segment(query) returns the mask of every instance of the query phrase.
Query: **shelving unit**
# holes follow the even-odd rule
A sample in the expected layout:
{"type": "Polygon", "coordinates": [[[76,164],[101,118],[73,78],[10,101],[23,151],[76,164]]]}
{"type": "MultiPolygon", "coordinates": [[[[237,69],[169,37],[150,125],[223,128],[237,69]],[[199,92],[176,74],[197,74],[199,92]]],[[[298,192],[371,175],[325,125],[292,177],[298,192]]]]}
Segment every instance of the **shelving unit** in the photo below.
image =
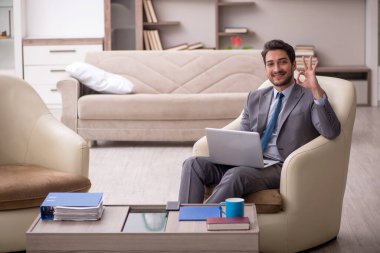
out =
{"type": "Polygon", "coordinates": [[[218,2],[218,6],[249,6],[253,4],[254,4],[254,2],[249,0],[247,1],[232,1],[234,0],[230,1],[220,0],[218,2]]]}
{"type": "Polygon", "coordinates": [[[216,41],[217,42],[216,47],[218,49],[226,49],[230,44],[229,38],[233,36],[239,36],[242,40],[242,45],[249,46],[253,47],[251,38],[255,34],[252,27],[250,22],[241,18],[243,15],[245,19],[249,19],[251,15],[250,13],[254,7],[255,2],[251,0],[240,1],[224,0],[217,0],[217,25],[218,29],[216,41]],[[248,28],[248,33],[227,33],[223,31],[227,27],[244,27],[248,28]]]}
{"type": "Polygon", "coordinates": [[[192,1],[180,0],[175,1],[161,0],[152,0],[153,5],[158,21],[157,23],[147,22],[143,6],[143,0],[105,0],[105,50],[112,50],[129,49],[143,50],[143,30],[159,30],[160,35],[163,46],[166,48],[185,43],[191,44],[198,42],[203,43],[205,48],[216,49],[222,49],[226,48],[229,42],[228,36],[241,36],[246,44],[252,44],[251,37],[255,34],[250,22],[245,19],[252,19],[252,16],[248,15],[255,2],[251,0],[239,1],[213,0],[196,0],[192,1]],[[223,32],[225,26],[234,27],[248,27],[249,33],[227,33],[223,32]],[[124,32],[129,34],[129,40],[126,42],[123,36],[114,35],[119,29],[126,30],[131,24],[135,28],[124,32]],[[121,9],[124,9],[124,15],[129,15],[128,19],[123,16],[121,9]],[[241,22],[241,11],[246,16],[241,22]],[[178,10],[187,10],[185,12],[178,10]],[[124,47],[120,45],[124,43],[124,47]]]}
{"type": "Polygon", "coordinates": [[[180,22],[178,21],[160,21],[156,23],[148,22],[144,22],[143,25],[145,27],[156,27],[167,26],[180,25],[180,22]]]}
{"type": "Polygon", "coordinates": [[[222,37],[225,36],[251,36],[255,34],[253,31],[249,31],[246,33],[230,33],[222,32],[218,32],[218,36],[222,37]]]}

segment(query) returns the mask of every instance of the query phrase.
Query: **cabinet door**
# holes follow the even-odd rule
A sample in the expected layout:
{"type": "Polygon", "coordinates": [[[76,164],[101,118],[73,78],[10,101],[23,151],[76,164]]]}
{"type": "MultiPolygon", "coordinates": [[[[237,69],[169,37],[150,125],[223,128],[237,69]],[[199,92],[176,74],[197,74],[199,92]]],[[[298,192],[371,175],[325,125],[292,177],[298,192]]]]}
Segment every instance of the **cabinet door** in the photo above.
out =
{"type": "Polygon", "coordinates": [[[138,50],[142,49],[142,0],[105,0],[105,50],[138,50]]]}

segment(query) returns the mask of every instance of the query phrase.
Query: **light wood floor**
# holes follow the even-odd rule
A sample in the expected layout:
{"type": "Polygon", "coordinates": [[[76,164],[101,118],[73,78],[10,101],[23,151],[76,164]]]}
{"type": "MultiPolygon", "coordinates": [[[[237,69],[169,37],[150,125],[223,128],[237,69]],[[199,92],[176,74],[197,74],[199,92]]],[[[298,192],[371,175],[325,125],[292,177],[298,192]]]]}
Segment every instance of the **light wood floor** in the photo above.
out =
{"type": "MultiPolygon", "coordinates": [[[[102,142],[90,150],[90,178],[93,184],[91,191],[105,192],[105,204],[163,204],[170,200],[176,200],[179,187],[180,173],[183,160],[191,155],[191,143],[181,144],[118,142],[102,142]]],[[[340,232],[337,239],[308,252],[380,252],[380,144],[380,108],[368,107],[358,107],[354,130],[347,184],[343,206],[343,213],[340,232]]]]}

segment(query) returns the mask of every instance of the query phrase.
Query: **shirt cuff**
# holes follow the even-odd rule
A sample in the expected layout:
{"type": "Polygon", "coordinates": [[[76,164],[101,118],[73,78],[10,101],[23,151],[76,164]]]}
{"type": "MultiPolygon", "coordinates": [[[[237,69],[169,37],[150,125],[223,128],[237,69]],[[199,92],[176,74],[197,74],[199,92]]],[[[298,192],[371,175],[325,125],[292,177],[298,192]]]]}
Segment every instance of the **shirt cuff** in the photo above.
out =
{"type": "Polygon", "coordinates": [[[327,98],[326,94],[324,93],[322,97],[323,98],[318,99],[314,99],[315,104],[322,106],[324,106],[326,102],[327,98]]]}

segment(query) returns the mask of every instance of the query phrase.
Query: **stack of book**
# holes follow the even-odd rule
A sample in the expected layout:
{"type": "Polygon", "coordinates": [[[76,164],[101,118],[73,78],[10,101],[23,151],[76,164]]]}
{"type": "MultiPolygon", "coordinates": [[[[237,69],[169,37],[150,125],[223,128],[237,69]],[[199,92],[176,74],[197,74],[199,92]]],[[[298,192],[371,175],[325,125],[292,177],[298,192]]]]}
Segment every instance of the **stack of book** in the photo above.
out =
{"type": "Polygon", "coordinates": [[[304,55],[306,63],[307,64],[309,60],[309,57],[312,57],[312,65],[315,65],[317,58],[315,50],[315,47],[312,45],[297,45],[295,46],[295,50],[297,69],[299,70],[303,70],[304,68],[302,58],[304,55]]]}
{"type": "Polygon", "coordinates": [[[147,22],[152,23],[157,23],[158,21],[157,16],[153,7],[152,1],[150,0],[143,0],[143,5],[144,11],[146,18],[147,22]]]}
{"type": "Polygon", "coordinates": [[[101,217],[104,210],[103,203],[103,193],[71,193],[53,192],[49,193],[40,207],[41,217],[42,220],[73,220],[77,221],[88,220],[99,220],[101,217]]]}
{"type": "Polygon", "coordinates": [[[206,224],[207,226],[207,230],[211,231],[220,230],[246,230],[250,229],[250,222],[248,217],[239,217],[231,218],[221,217],[219,218],[207,218],[206,224]]]}
{"type": "Polygon", "coordinates": [[[145,50],[163,50],[163,49],[160,37],[159,32],[158,30],[144,30],[143,33],[144,44],[145,50]]]}

